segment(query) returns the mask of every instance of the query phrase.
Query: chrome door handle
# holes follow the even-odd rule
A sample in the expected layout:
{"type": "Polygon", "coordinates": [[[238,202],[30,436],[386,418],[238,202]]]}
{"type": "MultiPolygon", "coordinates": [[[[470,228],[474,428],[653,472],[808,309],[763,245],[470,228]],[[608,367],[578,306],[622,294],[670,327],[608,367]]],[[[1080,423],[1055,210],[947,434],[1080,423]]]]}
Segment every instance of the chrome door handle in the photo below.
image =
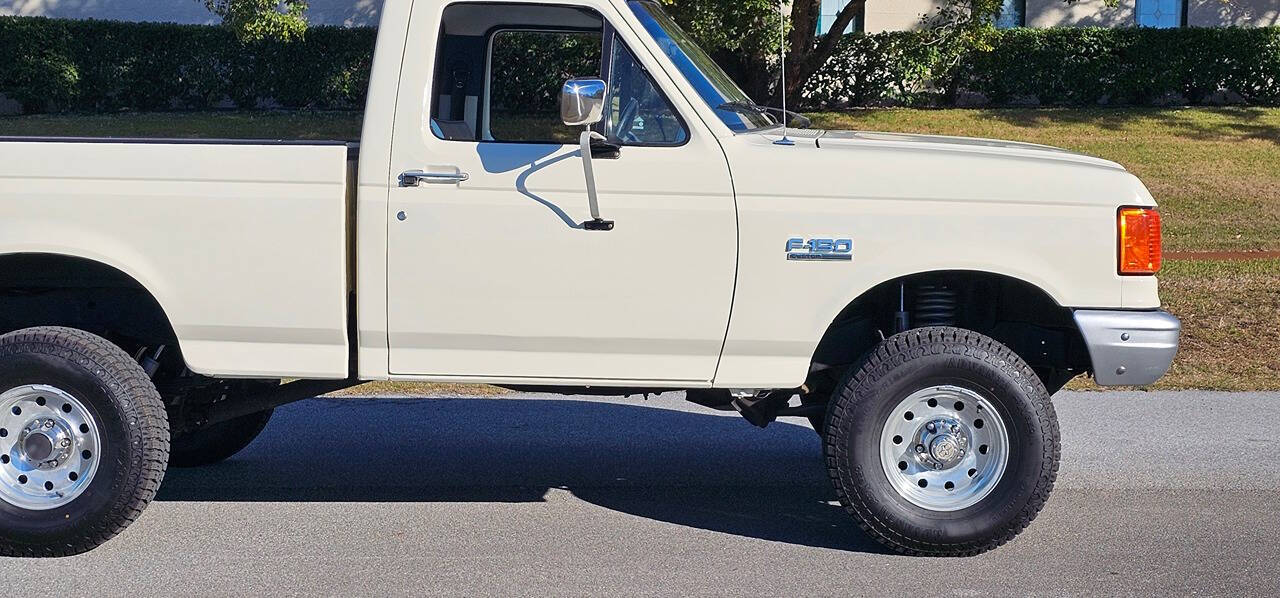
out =
{"type": "Polygon", "coordinates": [[[419,187],[422,183],[435,184],[457,184],[469,180],[469,174],[460,172],[452,173],[430,173],[419,170],[413,170],[402,173],[399,178],[401,187],[419,187]]]}

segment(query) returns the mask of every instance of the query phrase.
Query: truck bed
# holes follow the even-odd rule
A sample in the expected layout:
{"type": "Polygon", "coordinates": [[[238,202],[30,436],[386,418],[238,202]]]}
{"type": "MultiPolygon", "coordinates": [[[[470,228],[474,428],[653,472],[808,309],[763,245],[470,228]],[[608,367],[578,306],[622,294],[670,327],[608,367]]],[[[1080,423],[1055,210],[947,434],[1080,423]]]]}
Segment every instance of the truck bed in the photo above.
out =
{"type": "Polygon", "coordinates": [[[267,377],[342,378],[348,375],[347,299],[348,287],[349,160],[354,160],[354,147],[342,142],[230,140],[0,137],[0,253],[56,253],[101,262],[130,276],[155,296],[169,318],[191,370],[218,377],[267,377]]]}

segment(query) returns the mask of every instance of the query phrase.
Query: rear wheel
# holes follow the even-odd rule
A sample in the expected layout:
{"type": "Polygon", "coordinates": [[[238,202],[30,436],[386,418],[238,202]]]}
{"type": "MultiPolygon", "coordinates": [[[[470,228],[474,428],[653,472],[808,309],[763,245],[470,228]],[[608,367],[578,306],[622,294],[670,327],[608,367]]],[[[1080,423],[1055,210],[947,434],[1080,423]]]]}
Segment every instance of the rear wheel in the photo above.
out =
{"type": "Polygon", "coordinates": [[[972,331],[940,327],[911,330],[888,339],[838,388],[831,401],[823,440],[828,469],[842,504],[875,539],[900,553],[943,556],[971,555],[990,550],[1013,538],[1035,518],[1047,499],[1056,478],[1060,446],[1056,418],[1049,396],[1039,378],[1016,354],[996,341],[972,331]]]}
{"type": "Polygon", "coordinates": [[[88,551],[112,538],[135,520],[154,497],[165,472],[169,446],[168,425],[164,406],[148,375],[126,352],[100,337],[74,329],[46,327],[18,331],[0,337],[0,556],[66,556],[88,551]]]}
{"type": "Polygon", "coordinates": [[[174,437],[170,462],[172,466],[181,468],[207,466],[218,463],[230,458],[249,446],[262,433],[272,416],[275,410],[269,410],[206,426],[174,437]]]}
{"type": "Polygon", "coordinates": [[[198,424],[203,419],[201,412],[210,405],[244,400],[279,387],[280,380],[222,380],[198,378],[185,389],[168,384],[165,389],[172,393],[165,396],[175,405],[173,419],[184,424],[174,430],[170,462],[171,466],[184,468],[212,465],[233,457],[251,444],[267,426],[274,413],[272,408],[231,420],[210,424],[198,424]]]}

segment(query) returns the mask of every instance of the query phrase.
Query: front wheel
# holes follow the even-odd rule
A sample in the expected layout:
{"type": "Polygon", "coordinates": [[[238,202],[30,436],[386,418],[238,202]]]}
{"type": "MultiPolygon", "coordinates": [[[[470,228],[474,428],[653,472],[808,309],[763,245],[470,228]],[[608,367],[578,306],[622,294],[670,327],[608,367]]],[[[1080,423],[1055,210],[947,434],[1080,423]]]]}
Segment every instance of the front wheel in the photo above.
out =
{"type": "Polygon", "coordinates": [[[1045,503],[1056,478],[1060,447],[1056,417],[1048,394],[1033,370],[1006,346],[975,332],[953,328],[936,327],[911,330],[884,341],[857,371],[844,380],[832,397],[824,433],[824,448],[828,470],[842,504],[871,536],[900,553],[939,556],[971,555],[990,550],[1012,539],[1034,519],[1045,503]]]}

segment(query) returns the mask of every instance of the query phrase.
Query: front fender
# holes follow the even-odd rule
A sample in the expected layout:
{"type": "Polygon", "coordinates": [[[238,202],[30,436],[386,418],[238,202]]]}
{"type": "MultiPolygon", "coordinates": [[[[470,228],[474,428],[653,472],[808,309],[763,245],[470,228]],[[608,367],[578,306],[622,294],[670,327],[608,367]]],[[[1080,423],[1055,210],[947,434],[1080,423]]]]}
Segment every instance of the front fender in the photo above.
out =
{"type": "Polygon", "coordinates": [[[1119,205],[1151,205],[1150,195],[1136,178],[1120,169],[1059,160],[1043,160],[938,150],[891,148],[869,143],[832,151],[807,142],[781,149],[755,136],[741,136],[725,142],[734,178],[739,214],[739,269],[732,317],[715,383],[716,387],[785,388],[803,384],[814,351],[834,317],[865,292],[886,281],[930,271],[974,271],[1010,277],[1040,289],[1062,307],[1099,308],[1148,307],[1156,298],[1153,278],[1136,285],[1116,273],[1116,210],[1119,205]],[[786,259],[788,239],[852,239],[851,261],[799,261],[786,259]]]}

